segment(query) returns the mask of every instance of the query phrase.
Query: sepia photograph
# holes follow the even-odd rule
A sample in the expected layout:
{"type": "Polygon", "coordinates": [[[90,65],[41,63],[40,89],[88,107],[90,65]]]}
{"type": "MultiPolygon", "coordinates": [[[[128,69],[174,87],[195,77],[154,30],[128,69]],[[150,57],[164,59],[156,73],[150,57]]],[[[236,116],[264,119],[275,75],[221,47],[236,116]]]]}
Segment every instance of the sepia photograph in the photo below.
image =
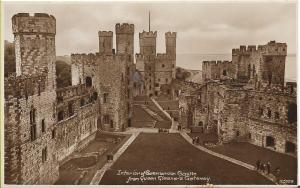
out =
{"type": "Polygon", "coordinates": [[[203,187],[255,187],[264,185],[268,187],[297,186],[297,152],[297,7],[297,0],[257,1],[225,1],[23,1],[3,1],[1,13],[2,71],[3,101],[2,144],[3,187],[22,187],[26,185],[84,186],[95,185],[102,187],[113,185],[118,187],[147,185],[153,187],[160,187],[164,185],[184,187],[192,186],[203,187]]]}

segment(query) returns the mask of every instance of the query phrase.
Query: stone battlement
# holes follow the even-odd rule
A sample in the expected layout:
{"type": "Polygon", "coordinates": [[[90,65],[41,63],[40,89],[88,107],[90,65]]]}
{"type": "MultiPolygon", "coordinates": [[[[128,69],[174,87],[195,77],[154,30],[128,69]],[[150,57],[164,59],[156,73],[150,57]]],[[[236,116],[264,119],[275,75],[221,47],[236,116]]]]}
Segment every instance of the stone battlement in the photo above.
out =
{"type": "Polygon", "coordinates": [[[157,35],[157,31],[153,32],[153,31],[148,32],[144,31],[141,33],[139,33],[139,38],[151,38],[155,37],[156,39],[157,35]]]}
{"type": "Polygon", "coordinates": [[[169,55],[164,53],[165,54],[159,53],[157,53],[156,58],[158,60],[169,60],[173,58],[169,55]]]}
{"type": "Polygon", "coordinates": [[[21,33],[27,33],[46,34],[51,34],[55,35],[56,33],[56,20],[54,16],[43,13],[35,13],[34,16],[30,16],[29,13],[21,13],[14,15],[12,18],[12,26],[13,32],[14,34],[21,33]]]}
{"type": "Polygon", "coordinates": [[[28,97],[36,94],[40,94],[40,93],[45,91],[46,87],[47,79],[47,75],[48,74],[44,73],[43,74],[35,75],[29,75],[31,76],[23,75],[19,76],[11,75],[7,78],[6,77],[4,82],[5,90],[4,88],[5,94],[5,99],[11,98],[9,97],[11,96],[17,98],[28,98],[28,97]]]}
{"type": "Polygon", "coordinates": [[[84,53],[80,54],[76,53],[77,54],[71,54],[71,63],[74,64],[80,63],[83,64],[95,64],[97,57],[98,55],[99,57],[99,53],[93,54],[95,53],[90,53],[88,54],[84,53]]]}
{"type": "Polygon", "coordinates": [[[139,53],[134,56],[136,56],[136,60],[144,60],[151,61],[156,59],[156,56],[154,55],[144,55],[139,53]]]}
{"type": "Polygon", "coordinates": [[[112,37],[113,36],[113,32],[111,31],[99,31],[98,34],[99,37],[112,37]]]}
{"type": "Polygon", "coordinates": [[[90,93],[94,91],[94,88],[87,88],[85,84],[80,84],[78,85],[72,86],[61,88],[56,90],[57,98],[58,102],[63,102],[64,100],[76,97],[79,97],[90,93]]]}
{"type": "Polygon", "coordinates": [[[261,53],[264,55],[286,55],[287,53],[287,47],[286,43],[278,43],[275,41],[271,41],[264,45],[258,45],[257,47],[254,45],[247,45],[249,46],[242,45],[238,48],[232,49],[232,55],[249,55],[252,53],[261,53]]]}
{"type": "Polygon", "coordinates": [[[230,61],[226,61],[216,60],[218,61],[214,60],[212,61],[203,61],[203,65],[210,65],[214,66],[228,64],[233,62],[230,61]]]}
{"type": "Polygon", "coordinates": [[[133,34],[134,32],[134,24],[122,23],[124,24],[117,23],[115,26],[116,34],[133,34]]]}
{"type": "Polygon", "coordinates": [[[171,31],[165,33],[165,37],[176,38],[177,34],[176,32],[169,32],[171,31]]]}

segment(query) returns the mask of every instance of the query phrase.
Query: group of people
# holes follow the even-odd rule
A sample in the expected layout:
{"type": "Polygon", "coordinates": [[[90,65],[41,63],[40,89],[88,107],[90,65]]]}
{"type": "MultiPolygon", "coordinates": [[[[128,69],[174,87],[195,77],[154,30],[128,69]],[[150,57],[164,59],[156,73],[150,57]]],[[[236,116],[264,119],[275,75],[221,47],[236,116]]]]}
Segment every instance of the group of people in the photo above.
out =
{"type": "Polygon", "coordinates": [[[200,140],[199,136],[192,138],[192,142],[193,144],[201,142],[200,141],[200,140]]]}
{"type": "Polygon", "coordinates": [[[258,171],[262,171],[264,173],[270,174],[271,170],[271,163],[269,161],[266,163],[264,163],[259,160],[257,160],[256,165],[258,171]]]}
{"type": "MultiPolygon", "coordinates": [[[[265,173],[270,174],[271,170],[271,163],[268,161],[267,163],[263,163],[259,160],[257,160],[256,164],[257,170],[262,172],[265,173]]],[[[276,175],[278,176],[280,172],[280,168],[278,166],[275,170],[275,175],[276,175]]]]}

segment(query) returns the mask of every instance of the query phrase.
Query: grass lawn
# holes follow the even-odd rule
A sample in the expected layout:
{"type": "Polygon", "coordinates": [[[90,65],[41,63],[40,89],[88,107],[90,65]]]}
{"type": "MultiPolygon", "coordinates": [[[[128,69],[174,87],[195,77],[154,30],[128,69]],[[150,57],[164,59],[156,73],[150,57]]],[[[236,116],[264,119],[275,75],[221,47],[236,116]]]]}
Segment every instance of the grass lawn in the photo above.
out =
{"type": "Polygon", "coordinates": [[[111,153],[115,153],[128,139],[131,135],[117,135],[111,134],[101,133],[96,136],[95,140],[91,141],[85,148],[80,151],[77,151],[71,154],[70,159],[60,166],[59,171],[60,175],[58,181],[54,184],[59,185],[72,185],[78,180],[80,176],[83,171],[87,171],[87,172],[79,184],[89,184],[91,181],[97,170],[102,168],[107,162],[107,158],[106,154],[111,153]],[[72,159],[72,155],[83,155],[88,154],[94,152],[101,152],[101,155],[97,159],[93,157],[83,157],[72,159]],[[118,139],[119,137],[122,141],[116,143],[112,141],[118,139]]]}
{"type": "Polygon", "coordinates": [[[253,145],[254,144],[246,143],[228,143],[230,144],[226,144],[211,148],[210,149],[214,151],[231,157],[253,165],[256,166],[256,162],[258,159],[265,163],[270,160],[271,166],[271,170],[274,175],[273,171],[276,167],[280,167],[280,178],[282,179],[289,180],[293,180],[295,185],[297,181],[297,158],[276,152],[272,151],[268,149],[253,145]]]}
{"type": "Polygon", "coordinates": [[[120,157],[108,171],[106,171],[100,183],[108,185],[112,184],[116,185],[121,184],[125,184],[129,177],[133,178],[128,184],[191,184],[195,185],[200,184],[206,184],[208,181],[190,177],[206,177],[210,178],[209,183],[214,184],[273,184],[272,182],[260,175],[256,171],[252,171],[219,158],[213,156],[201,151],[194,147],[182,138],[180,134],[168,134],[146,133],[141,133],[120,157]],[[147,176],[148,180],[141,181],[140,175],[127,175],[133,172],[138,173],[147,170],[154,172],[170,172],[170,174],[163,177],[177,177],[173,173],[177,174],[180,171],[188,173],[195,173],[185,176],[191,178],[190,180],[185,178],[176,180],[169,179],[159,180],[159,176],[147,176]],[[121,169],[122,174],[119,173],[121,169]],[[129,173],[124,172],[125,170],[129,173]]]}

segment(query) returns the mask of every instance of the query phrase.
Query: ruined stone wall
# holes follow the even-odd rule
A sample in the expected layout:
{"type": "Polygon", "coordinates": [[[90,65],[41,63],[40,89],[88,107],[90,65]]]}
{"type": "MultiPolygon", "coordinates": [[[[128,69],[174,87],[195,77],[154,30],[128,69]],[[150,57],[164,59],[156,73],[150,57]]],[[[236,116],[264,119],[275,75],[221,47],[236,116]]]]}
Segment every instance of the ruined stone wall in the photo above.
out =
{"type": "Polygon", "coordinates": [[[5,183],[14,184],[52,184],[58,179],[58,165],[55,154],[55,141],[52,137],[52,130],[54,129],[55,119],[56,84],[55,73],[55,18],[46,14],[38,13],[31,17],[26,13],[16,14],[12,19],[13,31],[15,38],[16,66],[17,76],[8,77],[5,81],[5,172],[5,183]],[[45,151],[47,157],[43,160],[42,151],[45,151]]]}
{"type": "Polygon", "coordinates": [[[54,154],[56,150],[55,145],[55,140],[51,138],[53,128],[54,130],[55,118],[55,105],[56,95],[55,91],[40,92],[40,95],[32,95],[27,98],[17,98],[10,95],[7,98],[5,102],[5,183],[26,184],[52,184],[58,179],[58,164],[54,154]],[[31,139],[31,128],[34,124],[36,127],[36,139],[31,139]],[[47,148],[47,159],[44,163],[42,160],[42,149],[47,148]],[[35,122],[30,122],[30,112],[34,109],[35,111],[35,122]],[[45,129],[43,133],[42,129],[42,122],[44,122],[45,129]]]}
{"type": "Polygon", "coordinates": [[[106,58],[102,61],[99,58],[97,63],[100,65],[97,71],[100,76],[98,80],[99,80],[99,85],[101,86],[100,90],[101,106],[101,121],[102,129],[106,130],[115,131],[121,131],[127,127],[128,111],[127,101],[128,91],[126,91],[125,83],[126,83],[125,75],[126,71],[126,63],[129,59],[129,56],[125,55],[117,55],[106,58]],[[105,115],[109,115],[109,121],[105,123],[105,115]]]}
{"type": "Polygon", "coordinates": [[[212,79],[213,80],[217,80],[229,78],[234,78],[234,68],[232,62],[226,61],[203,61],[202,64],[202,79],[207,81],[208,80],[212,79]]]}
{"type": "Polygon", "coordinates": [[[232,49],[232,60],[233,64],[236,68],[236,79],[243,79],[248,81],[252,79],[256,82],[261,82],[265,84],[282,85],[284,84],[285,63],[285,59],[287,52],[287,47],[285,43],[276,43],[275,41],[271,41],[264,45],[259,45],[258,47],[251,45],[247,46],[242,46],[238,49],[232,49]]]}

